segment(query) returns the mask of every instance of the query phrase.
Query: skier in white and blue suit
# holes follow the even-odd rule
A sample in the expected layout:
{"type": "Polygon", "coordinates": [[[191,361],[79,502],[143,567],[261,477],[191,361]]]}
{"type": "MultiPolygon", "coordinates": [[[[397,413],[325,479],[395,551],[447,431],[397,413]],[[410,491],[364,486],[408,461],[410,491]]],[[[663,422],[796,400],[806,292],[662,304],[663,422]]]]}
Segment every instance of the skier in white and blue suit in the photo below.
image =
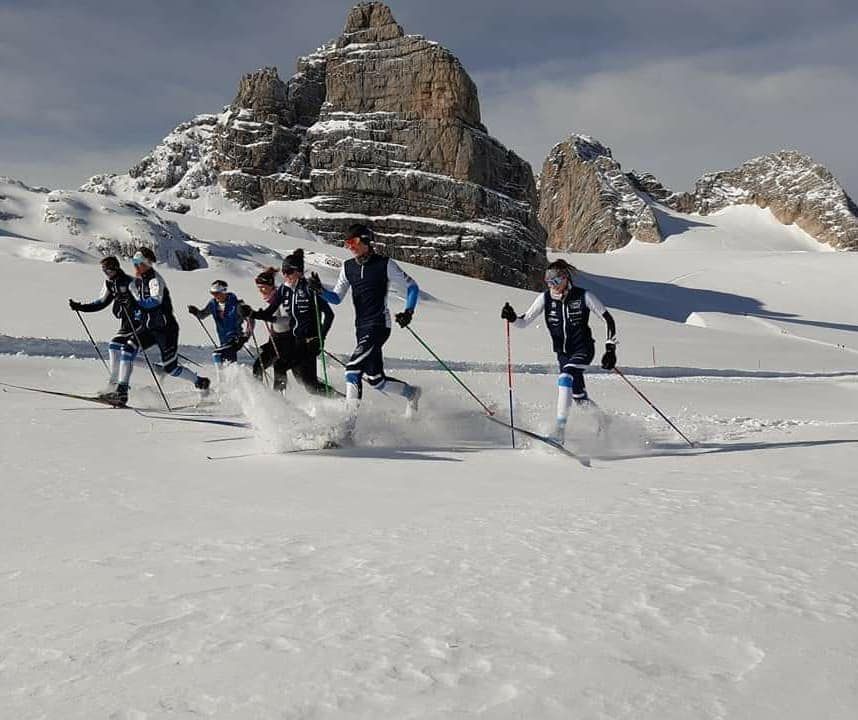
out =
{"type": "Polygon", "coordinates": [[[584,367],[592,362],[595,352],[595,344],[589,325],[589,317],[591,312],[600,316],[606,324],[607,336],[605,351],[600,364],[603,369],[610,370],[616,366],[616,329],[614,319],[596,295],[591,292],[573,285],[573,273],[575,268],[560,258],[548,265],[545,275],[547,290],[539,295],[523,316],[518,316],[510,304],[506,303],[502,308],[501,317],[516,327],[524,328],[540,316],[544,318],[559,363],[557,417],[552,439],[563,443],[569,411],[572,401],[579,405],[590,404],[584,381],[584,367]]]}
{"type": "Polygon", "coordinates": [[[391,334],[391,316],[386,301],[391,282],[406,293],[405,309],[395,315],[396,322],[403,328],[408,326],[412,319],[419,295],[419,285],[392,259],[375,252],[373,246],[374,234],[371,228],[361,223],[349,228],[344,244],[355,256],[343,263],[338,280],[332,290],[325,290],[314,272],[309,285],[331,304],[339,304],[351,288],[353,297],[357,345],[346,365],[346,400],[353,411],[357,409],[362,393],[363,379],[374,389],[404,397],[407,402],[407,415],[412,415],[417,410],[421,389],[384,374],[382,347],[391,334]]]}
{"type": "Polygon", "coordinates": [[[222,280],[215,280],[210,287],[211,299],[202,309],[189,304],[187,312],[201,320],[209,316],[213,317],[218,337],[219,345],[212,351],[212,361],[219,369],[223,364],[236,362],[238,352],[246,342],[250,335],[247,318],[251,312],[251,308],[240,300],[234,293],[228,291],[228,284],[222,280]]]}

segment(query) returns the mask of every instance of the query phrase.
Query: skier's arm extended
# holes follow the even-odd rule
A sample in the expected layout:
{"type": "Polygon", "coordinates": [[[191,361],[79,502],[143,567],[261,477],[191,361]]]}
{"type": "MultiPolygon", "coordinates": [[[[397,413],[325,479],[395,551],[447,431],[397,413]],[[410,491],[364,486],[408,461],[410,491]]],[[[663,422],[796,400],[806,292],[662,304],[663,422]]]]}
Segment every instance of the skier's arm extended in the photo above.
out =
{"type": "Polygon", "coordinates": [[[350,285],[345,272],[345,264],[343,264],[335,286],[332,290],[328,290],[322,289],[320,296],[327,302],[331,304],[338,305],[344,299],[348,292],[350,285]]]}
{"type": "Polygon", "coordinates": [[[200,319],[203,319],[213,314],[216,301],[212,299],[207,302],[205,306],[200,309],[199,310],[196,316],[200,319]]]}
{"type": "Polygon", "coordinates": [[[266,322],[273,322],[275,319],[276,313],[282,302],[282,285],[273,293],[267,307],[257,310],[252,311],[250,317],[255,320],[262,320],[266,322]]]}
{"type": "Polygon", "coordinates": [[[544,293],[540,293],[528,309],[523,316],[518,317],[513,324],[519,328],[524,328],[531,324],[536,318],[543,314],[545,300],[544,293]]]}
{"type": "Polygon", "coordinates": [[[82,312],[97,312],[107,307],[113,300],[114,296],[106,281],[99,297],[87,303],[75,303],[78,310],[82,312]]]}
{"type": "Polygon", "coordinates": [[[388,259],[387,272],[388,280],[404,291],[406,295],[405,308],[406,311],[413,311],[416,307],[419,296],[419,286],[408,274],[404,272],[398,264],[393,259],[388,259]]]}
{"type": "Polygon", "coordinates": [[[600,316],[606,324],[606,343],[610,345],[617,345],[616,329],[615,322],[612,316],[598,297],[589,291],[585,292],[585,302],[590,311],[600,316]]]}

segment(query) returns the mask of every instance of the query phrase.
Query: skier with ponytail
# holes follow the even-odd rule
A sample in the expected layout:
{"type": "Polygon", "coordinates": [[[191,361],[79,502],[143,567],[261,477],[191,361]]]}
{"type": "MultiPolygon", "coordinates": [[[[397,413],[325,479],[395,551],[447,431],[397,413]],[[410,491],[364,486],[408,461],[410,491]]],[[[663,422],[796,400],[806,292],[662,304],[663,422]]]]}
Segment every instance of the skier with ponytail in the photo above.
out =
{"type": "Polygon", "coordinates": [[[585,407],[594,405],[589,399],[584,382],[584,368],[592,362],[595,352],[595,344],[589,325],[590,312],[594,313],[603,319],[607,333],[605,351],[601,360],[601,368],[611,371],[616,365],[616,329],[614,319],[596,295],[573,284],[574,267],[561,258],[550,263],[545,273],[546,290],[538,296],[523,316],[518,316],[510,304],[505,302],[500,316],[516,328],[525,328],[541,315],[544,319],[559,363],[557,411],[555,427],[550,438],[563,444],[569,411],[572,402],[585,407]]]}

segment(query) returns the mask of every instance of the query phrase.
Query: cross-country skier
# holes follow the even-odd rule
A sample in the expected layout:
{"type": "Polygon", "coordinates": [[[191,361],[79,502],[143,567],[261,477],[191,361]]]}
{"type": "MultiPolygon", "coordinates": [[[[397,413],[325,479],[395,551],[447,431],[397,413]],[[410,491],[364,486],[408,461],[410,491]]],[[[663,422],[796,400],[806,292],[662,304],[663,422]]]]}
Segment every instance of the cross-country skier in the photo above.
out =
{"type": "Polygon", "coordinates": [[[373,389],[404,397],[407,402],[406,414],[411,417],[417,410],[422,389],[386,375],[384,371],[382,349],[391,332],[391,319],[387,304],[387,297],[390,284],[398,285],[406,295],[405,309],[394,316],[396,321],[403,329],[411,323],[419,294],[418,285],[394,260],[375,252],[373,246],[374,234],[371,228],[361,223],[349,227],[344,244],[354,256],[344,262],[333,290],[325,290],[317,274],[312,273],[309,286],[331,304],[339,304],[351,288],[354,306],[357,345],[346,365],[345,377],[347,403],[352,413],[356,413],[362,394],[362,382],[364,378],[373,389]]]}
{"type": "Polygon", "coordinates": [[[139,349],[138,340],[144,350],[156,344],[161,352],[160,370],[166,374],[192,382],[196,388],[204,392],[208,390],[211,381],[178,364],[178,343],[179,327],[174,315],[169,291],[163,278],[152,266],[152,251],[140,249],[136,252],[132,259],[135,269],[135,278],[129,289],[137,303],[140,319],[140,329],[125,342],[122,353],[118,384],[113,399],[120,403],[127,403],[128,389],[134,359],[139,349]]]}
{"type": "Polygon", "coordinates": [[[261,380],[265,369],[273,365],[273,389],[278,390],[285,390],[287,382],[287,375],[281,362],[288,349],[289,339],[288,334],[291,323],[282,305],[279,301],[280,291],[275,281],[276,269],[270,266],[258,274],[254,280],[261,298],[266,304],[265,308],[252,312],[251,319],[257,319],[260,313],[272,310],[264,324],[270,338],[259,347],[259,356],[253,365],[253,375],[261,380]]]}
{"type": "Polygon", "coordinates": [[[600,316],[606,324],[607,336],[605,351],[600,363],[603,369],[610,370],[616,366],[616,329],[614,319],[596,295],[573,285],[573,274],[576,269],[561,258],[550,263],[545,273],[546,291],[538,296],[524,315],[519,317],[509,303],[504,304],[500,317],[517,327],[524,328],[539,316],[543,316],[552,341],[559,365],[557,412],[556,425],[551,437],[558,442],[563,443],[570,405],[573,400],[578,406],[590,404],[584,381],[584,367],[590,364],[594,356],[595,346],[589,323],[590,312],[600,316]]]}
{"type": "Polygon", "coordinates": [[[188,313],[201,320],[211,315],[214,319],[220,345],[212,351],[212,361],[219,370],[224,363],[236,362],[238,352],[250,336],[252,329],[251,321],[245,319],[251,314],[251,309],[233,293],[228,291],[228,284],[222,280],[215,280],[210,287],[211,300],[201,309],[193,305],[188,305],[188,313]]]}
{"type": "MultiPolygon", "coordinates": [[[[304,251],[299,248],[285,258],[282,264],[283,283],[266,297],[268,307],[252,312],[251,317],[272,324],[271,353],[276,350],[277,356],[274,360],[276,388],[286,387],[286,371],[291,370],[297,379],[311,392],[321,394],[329,390],[317,377],[317,358],[322,350],[318,324],[321,325],[322,341],[327,334],[334,320],[334,314],[328,303],[322,298],[310,291],[307,280],[304,276],[304,251]],[[316,315],[316,303],[318,302],[319,324],[316,315]]],[[[267,352],[263,346],[263,356],[267,352]]]]}
{"type": "MultiPolygon", "coordinates": [[[[106,277],[102,291],[98,298],[90,302],[79,302],[69,298],[69,305],[72,310],[89,313],[102,310],[112,304],[113,315],[120,320],[120,326],[116,334],[110,341],[108,346],[109,358],[109,380],[110,390],[99,394],[99,397],[108,397],[118,393],[117,385],[119,381],[122,353],[129,338],[133,339],[133,330],[128,318],[134,319],[139,311],[135,300],[130,290],[135,280],[122,270],[118,259],[114,255],[101,259],[101,268],[106,277]]],[[[127,399],[127,387],[124,395],[127,399]]]]}

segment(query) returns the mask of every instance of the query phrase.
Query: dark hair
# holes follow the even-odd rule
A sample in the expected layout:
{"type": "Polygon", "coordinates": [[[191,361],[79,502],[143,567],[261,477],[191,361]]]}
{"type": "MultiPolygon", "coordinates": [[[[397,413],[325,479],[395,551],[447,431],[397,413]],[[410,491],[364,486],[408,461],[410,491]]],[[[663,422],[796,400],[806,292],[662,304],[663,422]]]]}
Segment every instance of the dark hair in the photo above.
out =
{"type": "Polygon", "coordinates": [[[152,249],[145,246],[143,246],[138,249],[138,252],[151,263],[153,264],[157,261],[156,256],[152,249]]]}
{"type": "Polygon", "coordinates": [[[282,264],[282,271],[285,273],[287,269],[293,269],[303,273],[304,271],[304,249],[298,248],[290,254],[285,257],[282,264]]]}
{"type": "Polygon", "coordinates": [[[258,285],[273,286],[276,280],[274,280],[277,270],[272,267],[268,267],[258,274],[255,279],[255,283],[258,285]]]}
{"type": "Polygon", "coordinates": [[[110,255],[112,256],[107,256],[101,259],[100,264],[103,268],[108,268],[116,270],[120,270],[120,263],[117,257],[110,255]]]}
{"type": "Polygon", "coordinates": [[[565,259],[559,258],[549,264],[546,269],[549,270],[564,270],[569,273],[571,279],[571,274],[577,271],[577,268],[569,263],[565,259]]]}
{"type": "Polygon", "coordinates": [[[355,237],[359,239],[365,244],[370,245],[374,242],[375,238],[374,231],[367,225],[358,223],[350,226],[347,232],[346,239],[355,237]]]}

